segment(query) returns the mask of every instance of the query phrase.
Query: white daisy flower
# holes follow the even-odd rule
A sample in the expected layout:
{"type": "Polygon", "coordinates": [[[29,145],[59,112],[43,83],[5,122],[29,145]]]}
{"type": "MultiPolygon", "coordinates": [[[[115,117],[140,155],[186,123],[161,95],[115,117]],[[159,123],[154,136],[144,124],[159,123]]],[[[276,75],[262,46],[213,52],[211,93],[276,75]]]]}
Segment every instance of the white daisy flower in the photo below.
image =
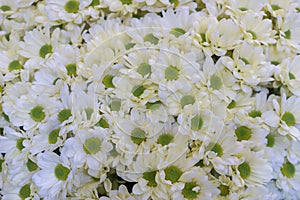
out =
{"type": "Polygon", "coordinates": [[[27,134],[20,131],[21,132],[18,132],[15,130],[9,127],[4,127],[4,131],[5,135],[4,136],[0,136],[0,151],[1,153],[5,153],[5,156],[6,160],[11,159],[9,160],[18,159],[24,159],[24,155],[28,154],[28,152],[29,148],[25,146],[25,142],[30,139],[29,138],[27,134]]]}
{"type": "Polygon", "coordinates": [[[36,129],[39,128],[47,123],[48,119],[57,114],[58,110],[61,106],[59,102],[58,102],[56,98],[52,98],[46,95],[41,94],[40,96],[35,96],[35,95],[32,91],[27,95],[23,96],[22,98],[17,101],[13,112],[7,114],[10,118],[10,121],[17,126],[23,126],[24,130],[36,129]]]}
{"type": "Polygon", "coordinates": [[[205,40],[209,43],[211,43],[211,49],[213,53],[219,56],[225,55],[226,51],[234,49],[234,47],[240,43],[242,38],[242,33],[238,25],[231,19],[222,19],[219,21],[211,21],[215,23],[213,23],[209,24],[207,30],[205,34],[205,40]]]}
{"type": "Polygon", "coordinates": [[[119,185],[121,186],[117,189],[119,190],[113,190],[108,193],[108,197],[104,196],[100,197],[99,200],[118,200],[123,199],[130,200],[134,200],[136,199],[135,196],[129,193],[126,186],[122,185],[119,185]]]}
{"type": "Polygon", "coordinates": [[[285,161],[282,165],[275,168],[276,173],[277,177],[276,183],[277,187],[281,189],[287,194],[289,193],[292,194],[298,193],[300,186],[299,177],[300,179],[300,167],[299,163],[296,163],[292,164],[289,160],[285,160],[285,161]]]}
{"type": "Polygon", "coordinates": [[[66,159],[63,159],[56,154],[52,152],[47,151],[37,155],[37,164],[41,170],[40,170],[33,175],[32,179],[35,185],[39,188],[38,191],[39,195],[45,199],[62,199],[66,198],[67,193],[72,183],[72,172],[70,168],[70,163],[68,163],[66,159]]]}
{"type": "Polygon", "coordinates": [[[104,0],[104,5],[106,5],[109,9],[109,10],[113,12],[117,12],[121,14],[119,15],[125,15],[129,13],[136,13],[137,9],[139,5],[140,4],[136,1],[132,0],[114,0],[110,1],[108,0],[104,0]]]}
{"type": "Polygon", "coordinates": [[[241,28],[243,31],[245,40],[251,43],[255,42],[256,43],[269,44],[273,44],[277,42],[274,38],[275,34],[275,30],[272,29],[272,21],[269,19],[263,19],[263,14],[261,13],[257,13],[250,11],[248,11],[245,15],[241,16],[240,20],[238,23],[241,28]]]}
{"type": "Polygon", "coordinates": [[[12,200],[10,199],[19,200],[31,199],[34,200],[38,200],[41,198],[37,195],[36,190],[37,190],[36,186],[33,185],[35,184],[27,183],[20,186],[14,185],[10,183],[6,183],[3,187],[0,193],[1,193],[1,196],[2,200],[12,200]]]}
{"type": "Polygon", "coordinates": [[[31,31],[26,32],[25,36],[24,37],[24,42],[20,42],[21,51],[20,49],[18,53],[24,57],[29,59],[25,64],[25,68],[34,69],[46,60],[47,60],[51,57],[53,50],[54,52],[60,41],[60,29],[56,29],[51,33],[50,34],[50,29],[51,28],[47,27],[43,29],[35,29],[31,31]]]}
{"type": "Polygon", "coordinates": [[[270,110],[263,113],[262,117],[266,124],[272,127],[277,128],[278,128],[278,133],[282,135],[288,135],[294,139],[295,139],[299,140],[300,136],[300,132],[299,130],[295,125],[299,123],[298,119],[300,119],[300,112],[298,112],[298,106],[300,106],[300,100],[298,97],[294,96],[287,98],[285,93],[283,93],[281,99],[277,98],[274,98],[274,96],[270,96],[268,101],[269,101],[272,107],[270,110]]]}
{"type": "Polygon", "coordinates": [[[263,157],[263,151],[258,152],[254,152],[247,149],[246,149],[242,152],[241,157],[241,163],[235,167],[234,168],[236,172],[237,173],[232,176],[234,182],[239,186],[261,186],[269,181],[273,178],[272,174],[273,170],[270,164],[267,159],[263,157]]]}
{"type": "Polygon", "coordinates": [[[214,168],[219,174],[224,175],[231,174],[232,172],[231,167],[232,165],[236,165],[240,162],[238,157],[237,156],[243,149],[243,145],[240,141],[239,143],[234,136],[234,131],[229,128],[224,128],[222,132],[220,134],[216,134],[212,139],[210,144],[207,146],[206,157],[203,162],[203,163],[207,165],[208,165],[210,161],[214,167],[214,168]]]}
{"type": "Polygon", "coordinates": [[[280,29],[280,38],[277,44],[278,44],[278,49],[281,50],[283,49],[287,51],[293,51],[298,53],[300,50],[299,42],[298,42],[300,38],[300,14],[298,13],[292,12],[288,12],[282,17],[278,17],[278,25],[280,29]]]}
{"type": "Polygon", "coordinates": [[[67,22],[73,22],[77,24],[81,24],[83,19],[82,12],[86,7],[90,5],[91,1],[92,0],[85,0],[81,1],[73,0],[61,0],[63,1],[57,0],[47,0],[46,2],[45,11],[47,12],[49,20],[54,21],[63,20],[67,22]]]}
{"type": "Polygon", "coordinates": [[[201,168],[197,167],[195,167],[183,173],[179,180],[180,182],[180,188],[179,186],[177,191],[174,191],[173,195],[173,199],[212,199],[219,194],[219,191],[216,186],[213,185],[211,181],[208,180],[208,176],[206,174],[201,168]]]}
{"type": "MultiPolygon", "coordinates": [[[[105,130],[101,128],[98,128],[93,130],[79,130],[75,137],[67,139],[62,150],[62,154],[68,157],[72,160],[72,164],[78,168],[87,167],[89,172],[94,170],[97,171],[102,170],[102,167],[109,165],[106,162],[107,158],[107,154],[111,151],[113,147],[109,141],[108,142],[107,134],[105,130]]],[[[90,174],[93,175],[95,174],[90,174]]]]}
{"type": "Polygon", "coordinates": [[[295,56],[293,57],[284,59],[281,63],[280,65],[280,69],[279,74],[276,74],[276,78],[289,88],[288,89],[295,95],[298,96],[300,96],[300,80],[299,75],[300,77],[300,71],[298,67],[297,69],[297,65],[300,61],[300,57],[299,56],[295,56]]]}
{"type": "Polygon", "coordinates": [[[261,11],[263,7],[265,7],[267,3],[267,0],[263,0],[258,2],[254,0],[229,0],[229,4],[230,8],[232,8],[234,12],[233,15],[241,13],[241,12],[250,10],[256,12],[257,12],[261,11]]]}

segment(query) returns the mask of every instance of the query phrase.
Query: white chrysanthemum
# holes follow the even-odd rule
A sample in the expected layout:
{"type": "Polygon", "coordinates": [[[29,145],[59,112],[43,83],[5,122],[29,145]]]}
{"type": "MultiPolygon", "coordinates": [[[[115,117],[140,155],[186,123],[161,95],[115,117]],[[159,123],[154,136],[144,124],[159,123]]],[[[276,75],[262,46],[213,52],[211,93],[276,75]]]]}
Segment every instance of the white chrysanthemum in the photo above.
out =
{"type": "Polygon", "coordinates": [[[243,35],[238,25],[231,19],[222,19],[219,21],[211,21],[214,23],[209,24],[207,31],[204,36],[206,41],[211,44],[211,51],[215,54],[220,56],[225,54],[227,50],[231,50],[235,48],[234,47],[240,43],[243,35]]]}
{"type": "Polygon", "coordinates": [[[234,182],[239,186],[261,186],[269,181],[273,178],[272,174],[273,170],[270,163],[268,161],[263,155],[264,151],[256,152],[251,151],[248,149],[246,149],[242,152],[241,163],[235,167],[236,172],[237,173],[232,176],[234,182]]]}
{"type": "Polygon", "coordinates": [[[47,124],[39,129],[39,134],[34,135],[31,139],[30,144],[27,145],[30,147],[30,153],[35,154],[39,153],[43,151],[53,151],[58,148],[62,146],[63,146],[64,141],[66,138],[68,129],[65,127],[59,128],[60,123],[56,120],[52,120],[51,118],[47,124]]]}
{"type": "Polygon", "coordinates": [[[265,50],[260,46],[255,46],[245,42],[241,44],[241,45],[234,49],[233,54],[234,63],[230,62],[231,58],[225,57],[227,58],[222,58],[225,65],[233,74],[236,79],[240,79],[245,84],[252,87],[262,83],[266,83],[274,79],[270,77],[273,75],[273,70],[274,70],[270,64],[267,64],[263,50],[265,50]]]}
{"type": "Polygon", "coordinates": [[[27,199],[38,200],[41,198],[37,195],[36,190],[37,190],[36,186],[33,185],[35,184],[27,183],[26,183],[22,185],[15,185],[8,182],[2,187],[1,188],[1,192],[0,190],[1,198],[3,200],[13,200],[11,199],[18,200],[23,200],[27,199]]]}
{"type": "Polygon", "coordinates": [[[10,112],[6,112],[10,119],[11,123],[17,126],[23,126],[24,130],[36,129],[44,125],[48,122],[48,119],[55,115],[57,115],[58,111],[61,106],[57,99],[42,94],[38,96],[32,91],[17,100],[12,111],[10,112]]]}
{"type": "Polygon", "coordinates": [[[272,44],[276,43],[276,42],[275,38],[274,40],[275,32],[272,28],[272,21],[269,19],[263,19],[263,14],[261,13],[257,13],[249,11],[243,16],[241,18],[238,24],[239,24],[244,34],[244,36],[245,40],[251,43],[256,42],[254,43],[272,44]]]}
{"type": "Polygon", "coordinates": [[[179,127],[179,133],[185,135],[189,135],[190,139],[196,140],[198,139],[202,141],[210,141],[209,135],[214,134],[214,132],[222,127],[223,125],[221,118],[215,115],[214,114],[211,110],[207,108],[205,109],[199,109],[198,105],[192,106],[189,105],[185,107],[185,108],[179,115],[177,121],[178,119],[179,127]]]}
{"type": "Polygon", "coordinates": [[[200,77],[199,73],[200,67],[198,63],[196,63],[196,55],[192,53],[184,54],[181,53],[180,50],[174,47],[166,49],[162,47],[158,56],[158,60],[154,63],[153,70],[151,76],[151,80],[155,83],[159,85],[158,96],[164,100],[169,95],[179,90],[183,92],[189,92],[192,88],[192,84],[200,80],[200,77]]]}
{"type": "Polygon", "coordinates": [[[27,141],[29,137],[28,136],[28,135],[20,131],[21,132],[18,132],[15,130],[9,127],[4,127],[4,136],[0,136],[0,151],[1,153],[5,153],[6,160],[20,159],[24,159],[24,154],[25,156],[28,152],[29,148],[24,145],[25,141],[27,141]]]}
{"type": "Polygon", "coordinates": [[[300,71],[298,67],[297,66],[300,61],[300,56],[297,56],[293,57],[284,59],[280,65],[280,71],[277,72],[280,74],[276,74],[276,78],[281,81],[284,85],[287,85],[288,89],[295,95],[300,96],[300,71]]]}
{"type": "Polygon", "coordinates": [[[46,60],[49,60],[49,57],[51,57],[53,50],[54,52],[60,41],[60,29],[56,29],[52,32],[50,32],[50,28],[48,26],[47,28],[41,29],[35,29],[31,31],[26,32],[25,36],[24,37],[24,42],[20,42],[21,51],[20,49],[18,53],[24,57],[30,59],[25,63],[25,68],[33,69],[37,69],[37,68],[40,64],[46,60]]]}
{"type": "Polygon", "coordinates": [[[258,2],[254,0],[229,0],[229,5],[234,11],[233,15],[239,14],[240,13],[244,11],[248,12],[248,10],[254,11],[255,12],[259,12],[267,4],[267,0],[263,0],[258,2]]]}
{"type": "Polygon", "coordinates": [[[231,72],[229,71],[225,68],[227,64],[222,61],[222,59],[218,60],[215,64],[213,60],[210,56],[207,56],[203,65],[203,72],[202,76],[201,85],[199,84],[196,85],[201,88],[201,87],[206,86],[209,94],[211,94],[211,93],[218,98],[227,101],[229,101],[229,99],[233,99],[235,95],[234,88],[236,80],[235,79],[231,72]]]}
{"type": "Polygon", "coordinates": [[[60,45],[55,51],[52,55],[53,59],[49,62],[49,66],[50,70],[55,68],[59,78],[69,81],[71,81],[69,79],[77,76],[81,74],[81,64],[79,63],[81,59],[81,55],[79,49],[74,47],[70,45],[60,45]]]}
{"type": "Polygon", "coordinates": [[[129,13],[134,13],[136,12],[139,5],[139,3],[137,1],[133,0],[104,0],[103,3],[108,7],[110,11],[115,12],[117,12],[121,14],[121,15],[125,15],[129,13]]]}
{"type": "Polygon", "coordinates": [[[131,26],[126,28],[126,34],[128,34],[132,39],[135,44],[136,42],[138,46],[143,48],[148,47],[152,47],[161,43],[161,39],[163,36],[162,30],[164,29],[159,25],[160,16],[153,14],[148,14],[140,20],[136,19],[131,19],[130,24],[131,26]]]}
{"type": "Polygon", "coordinates": [[[70,167],[70,163],[68,163],[66,159],[63,159],[56,154],[52,152],[47,151],[37,155],[37,164],[41,170],[40,170],[33,175],[32,179],[34,183],[38,188],[38,194],[46,200],[57,199],[62,199],[66,198],[67,193],[72,183],[72,172],[70,167]]]}
{"type": "Polygon", "coordinates": [[[133,186],[133,194],[137,195],[137,197],[143,199],[148,199],[151,195],[151,198],[158,199],[162,198],[167,199],[171,198],[170,197],[169,193],[168,195],[169,186],[165,184],[159,175],[159,172],[158,167],[160,163],[161,162],[162,162],[164,158],[158,153],[154,153],[150,154],[142,154],[138,156],[136,161],[133,165],[132,172],[131,170],[128,172],[133,174],[129,176],[131,177],[135,176],[134,181],[135,181],[139,182],[133,186]]]}
{"type": "Polygon", "coordinates": [[[92,0],[85,0],[81,1],[75,0],[47,0],[46,2],[45,11],[47,12],[49,20],[54,21],[63,20],[67,22],[73,22],[77,24],[81,24],[84,17],[84,15],[83,10],[87,8],[92,2],[92,0]]]}
{"type": "Polygon", "coordinates": [[[100,197],[100,199],[98,200],[118,200],[123,199],[130,200],[134,200],[136,199],[134,195],[130,194],[127,189],[126,186],[122,185],[117,189],[119,190],[113,190],[108,193],[108,197],[104,196],[100,197]]]}
{"type": "Polygon", "coordinates": [[[103,167],[109,165],[106,163],[108,151],[109,153],[113,148],[111,144],[108,140],[107,134],[105,130],[100,127],[94,130],[79,130],[75,137],[70,138],[66,141],[62,150],[62,154],[68,157],[72,160],[72,164],[78,168],[87,167],[89,172],[93,175],[99,176],[95,171],[101,171],[103,167]]]}
{"type": "Polygon", "coordinates": [[[266,137],[269,133],[270,132],[269,127],[264,125],[264,124],[259,121],[247,120],[250,117],[247,115],[238,115],[234,118],[235,119],[232,121],[236,123],[234,124],[229,125],[234,129],[235,133],[235,137],[245,145],[252,148],[257,150],[265,147],[267,141],[266,137]]]}
{"type": "Polygon", "coordinates": [[[300,131],[295,125],[299,123],[300,115],[300,110],[299,112],[300,106],[300,100],[298,97],[294,96],[287,98],[285,93],[283,93],[281,99],[270,96],[268,101],[270,102],[271,108],[270,110],[263,113],[262,117],[267,125],[272,126],[270,127],[278,128],[278,133],[282,135],[288,135],[295,139],[299,140],[300,138],[300,131]]]}
{"type": "Polygon", "coordinates": [[[300,177],[300,167],[299,163],[295,163],[293,164],[288,160],[287,159],[281,164],[283,165],[278,166],[274,169],[276,173],[277,178],[276,183],[277,187],[283,190],[286,194],[290,193],[291,194],[297,194],[297,192],[299,196],[300,181],[299,183],[300,177]]]}
{"type": "Polygon", "coordinates": [[[183,173],[179,180],[180,182],[180,187],[176,188],[177,189],[173,194],[173,199],[212,199],[217,195],[219,194],[219,191],[216,186],[213,185],[211,181],[208,180],[208,176],[206,174],[201,168],[197,167],[195,167],[183,173]]]}
{"type": "Polygon", "coordinates": [[[219,174],[224,175],[231,174],[232,172],[231,166],[236,165],[240,162],[238,156],[237,156],[243,149],[243,145],[240,141],[239,143],[234,136],[234,133],[232,129],[228,128],[224,128],[223,131],[213,137],[210,144],[207,146],[206,157],[203,162],[203,163],[207,165],[210,161],[214,167],[214,168],[219,174]]]}
{"type": "Polygon", "coordinates": [[[280,50],[284,49],[284,50],[289,52],[292,51],[299,53],[300,49],[299,41],[300,37],[300,15],[299,13],[291,12],[287,12],[285,16],[281,17],[278,18],[278,20],[280,31],[280,38],[278,42],[278,49],[280,50]]]}

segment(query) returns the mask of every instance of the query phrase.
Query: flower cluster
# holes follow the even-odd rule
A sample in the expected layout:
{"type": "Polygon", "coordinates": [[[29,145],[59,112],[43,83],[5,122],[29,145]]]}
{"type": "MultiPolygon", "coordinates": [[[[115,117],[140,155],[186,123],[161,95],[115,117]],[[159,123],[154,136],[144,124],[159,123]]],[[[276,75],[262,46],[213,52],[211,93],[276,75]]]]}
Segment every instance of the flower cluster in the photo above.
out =
{"type": "Polygon", "coordinates": [[[97,0],[0,0],[0,7],[0,106],[0,198],[4,200],[17,199],[25,200],[82,199],[118,200],[149,199],[215,199],[219,200],[232,199],[300,199],[300,1],[293,0],[97,0]]]}

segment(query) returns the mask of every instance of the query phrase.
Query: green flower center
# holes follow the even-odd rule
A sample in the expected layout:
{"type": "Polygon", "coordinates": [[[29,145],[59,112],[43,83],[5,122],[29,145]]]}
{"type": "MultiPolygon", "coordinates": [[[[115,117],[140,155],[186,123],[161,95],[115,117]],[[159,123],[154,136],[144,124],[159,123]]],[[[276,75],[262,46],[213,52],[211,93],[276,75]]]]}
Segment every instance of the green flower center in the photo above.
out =
{"type": "Polygon", "coordinates": [[[40,57],[45,58],[47,54],[51,53],[52,51],[52,46],[48,44],[43,45],[40,49],[39,52],[40,57]]]}
{"type": "Polygon", "coordinates": [[[150,74],[151,74],[152,70],[151,72],[151,67],[150,65],[146,63],[142,63],[137,69],[137,71],[140,75],[144,76],[150,74]]]}
{"type": "Polygon", "coordinates": [[[125,45],[125,49],[128,50],[134,47],[135,45],[135,43],[129,43],[125,45]]]}
{"type": "Polygon", "coordinates": [[[240,58],[246,65],[249,64],[249,61],[245,58],[240,58]]]}
{"type": "Polygon", "coordinates": [[[4,161],[3,159],[0,159],[0,172],[2,172],[2,165],[4,161]]]}
{"type": "Polygon", "coordinates": [[[228,186],[226,185],[220,185],[219,188],[221,197],[222,196],[227,196],[230,192],[230,190],[228,186]]]}
{"type": "Polygon", "coordinates": [[[271,7],[274,11],[281,9],[282,8],[278,5],[274,4],[272,4],[271,7]]]}
{"type": "Polygon", "coordinates": [[[196,182],[187,182],[186,184],[185,182],[185,187],[183,188],[182,193],[185,198],[191,200],[189,199],[193,199],[197,198],[197,197],[199,193],[199,191],[195,191],[192,189],[198,186],[196,182]]]}
{"type": "Polygon", "coordinates": [[[251,111],[248,115],[253,118],[260,117],[261,117],[262,114],[261,111],[257,110],[252,110],[254,111],[251,111]]]}
{"type": "Polygon", "coordinates": [[[64,7],[65,11],[69,13],[74,13],[78,11],[79,7],[79,2],[75,0],[71,0],[67,1],[64,7]]]}
{"type": "Polygon", "coordinates": [[[289,79],[292,80],[296,79],[295,75],[293,73],[289,72],[289,79]]]}
{"type": "Polygon", "coordinates": [[[245,126],[242,126],[240,127],[235,130],[235,135],[236,133],[237,139],[238,141],[245,140],[249,140],[251,137],[252,132],[250,128],[249,130],[249,128],[245,126]]]}
{"type": "Polygon", "coordinates": [[[135,97],[140,97],[143,93],[145,89],[146,88],[142,85],[139,85],[134,87],[133,86],[132,93],[135,97]]]}
{"type": "Polygon", "coordinates": [[[172,66],[167,67],[165,70],[165,78],[169,81],[175,80],[178,79],[179,75],[179,70],[175,67],[171,65],[172,66]]]}
{"type": "Polygon", "coordinates": [[[10,72],[14,70],[19,70],[23,68],[23,67],[19,62],[18,60],[13,60],[15,61],[10,62],[8,66],[8,69],[10,72]]]}
{"type": "Polygon", "coordinates": [[[157,102],[147,102],[146,104],[146,108],[151,110],[155,110],[159,108],[161,104],[161,102],[159,101],[155,101],[157,102]]]}
{"type": "Polygon", "coordinates": [[[45,114],[43,110],[43,107],[39,106],[35,106],[37,107],[32,108],[30,112],[30,116],[33,120],[37,122],[41,122],[45,117],[45,114]]]}
{"type": "Polygon", "coordinates": [[[28,171],[31,172],[35,171],[38,167],[38,165],[31,160],[29,158],[26,164],[28,171]]]}
{"type": "Polygon", "coordinates": [[[132,2],[132,0],[119,0],[123,3],[122,4],[126,5],[130,5],[132,2]]]}
{"type": "Polygon", "coordinates": [[[67,66],[66,64],[67,75],[72,76],[77,76],[77,68],[76,64],[68,64],[67,66]]]}
{"type": "Polygon", "coordinates": [[[142,142],[146,140],[146,135],[145,131],[139,128],[135,128],[132,132],[131,135],[131,139],[134,143],[138,145],[142,143],[142,142]]]}
{"type": "Polygon", "coordinates": [[[183,35],[187,32],[183,29],[181,28],[174,28],[169,32],[172,34],[176,37],[178,38],[179,37],[182,35],[183,35]]]}
{"type": "Polygon", "coordinates": [[[186,105],[190,104],[194,104],[195,100],[195,98],[194,97],[190,95],[185,95],[187,96],[183,96],[180,101],[182,108],[186,105]]]}
{"type": "Polygon", "coordinates": [[[174,166],[170,166],[168,167],[164,170],[165,172],[165,178],[166,180],[170,180],[173,183],[177,182],[181,176],[182,174],[182,172],[178,167],[174,166]]]}
{"type": "Polygon", "coordinates": [[[109,128],[109,125],[107,121],[103,118],[102,119],[101,118],[97,124],[99,126],[103,128],[109,128]]]}
{"type": "Polygon", "coordinates": [[[207,41],[206,38],[206,34],[204,33],[200,33],[201,39],[203,43],[207,41]]]}
{"type": "Polygon", "coordinates": [[[24,142],[25,138],[20,138],[16,141],[16,145],[17,149],[21,150],[20,151],[24,148],[25,148],[23,144],[23,140],[24,142]]]}
{"type": "Polygon", "coordinates": [[[245,31],[249,33],[252,35],[252,39],[255,40],[257,39],[257,37],[256,33],[250,30],[245,31]]]}
{"type": "Polygon", "coordinates": [[[89,5],[92,6],[96,6],[100,4],[100,1],[98,0],[92,0],[91,4],[89,5]]]}
{"type": "Polygon", "coordinates": [[[172,136],[174,135],[168,134],[164,134],[160,135],[157,142],[163,146],[167,145],[171,143],[174,137],[172,136]]]}
{"type": "Polygon", "coordinates": [[[29,197],[30,197],[31,192],[30,187],[30,186],[31,185],[28,184],[24,185],[24,186],[20,188],[19,193],[19,197],[23,200],[24,200],[29,197]]]}
{"type": "Polygon", "coordinates": [[[151,33],[149,34],[148,34],[145,36],[144,36],[143,40],[144,38],[144,42],[149,42],[155,45],[157,45],[159,41],[160,40],[151,33]]]}
{"type": "Polygon", "coordinates": [[[107,88],[115,88],[114,83],[113,85],[113,80],[114,76],[107,74],[109,75],[107,75],[104,77],[102,82],[106,89],[107,88]]]}
{"type": "Polygon", "coordinates": [[[223,150],[221,145],[217,143],[216,143],[211,150],[212,151],[216,153],[217,155],[217,156],[221,157],[223,154],[223,150]]]}
{"type": "Polygon", "coordinates": [[[65,109],[61,110],[58,114],[58,119],[61,123],[68,119],[72,116],[71,111],[70,109],[65,109]]]}
{"type": "Polygon", "coordinates": [[[121,107],[121,100],[116,98],[114,99],[113,99],[110,105],[111,110],[114,111],[119,111],[121,107]]]}
{"type": "Polygon", "coordinates": [[[67,178],[69,174],[70,170],[62,165],[63,164],[59,164],[55,167],[54,172],[55,175],[58,180],[65,181],[67,178]]]}
{"type": "Polygon", "coordinates": [[[289,178],[293,178],[295,174],[296,170],[294,165],[292,163],[288,162],[284,163],[281,169],[282,174],[286,177],[289,178]]]}
{"type": "Polygon", "coordinates": [[[212,75],[210,79],[210,87],[214,89],[215,90],[219,90],[221,88],[222,84],[222,80],[216,75],[212,75]]]}
{"type": "Polygon", "coordinates": [[[94,137],[86,139],[83,145],[83,147],[84,151],[88,154],[95,154],[101,150],[101,142],[98,138],[94,137]]]}
{"type": "Polygon", "coordinates": [[[191,119],[191,129],[195,131],[200,130],[202,128],[203,124],[203,118],[202,120],[201,116],[197,115],[191,119]]]}
{"type": "Polygon", "coordinates": [[[87,118],[87,120],[90,120],[92,115],[94,111],[94,109],[92,108],[86,108],[85,111],[87,118]]]}
{"type": "Polygon", "coordinates": [[[148,181],[147,185],[151,187],[156,187],[157,185],[157,181],[156,183],[155,178],[157,171],[150,171],[148,172],[144,172],[143,174],[143,178],[148,181]]]}
{"type": "Polygon", "coordinates": [[[236,105],[236,101],[232,100],[228,105],[227,108],[230,109],[234,108],[236,105]]]}
{"type": "Polygon", "coordinates": [[[250,175],[251,170],[250,165],[246,162],[244,162],[238,166],[238,169],[240,173],[240,176],[244,179],[249,177],[250,175]]]}
{"type": "Polygon", "coordinates": [[[267,142],[267,147],[273,147],[275,143],[275,138],[273,134],[269,134],[266,136],[267,142]]]}
{"type": "Polygon", "coordinates": [[[291,31],[289,30],[283,33],[286,35],[284,37],[287,39],[291,39],[291,31]]]}
{"type": "Polygon", "coordinates": [[[52,130],[49,135],[48,138],[48,143],[51,144],[55,144],[57,142],[60,130],[61,129],[54,129],[56,130],[52,130]]]}
{"type": "Polygon", "coordinates": [[[2,5],[0,8],[1,10],[5,12],[6,11],[10,11],[12,9],[10,7],[6,5],[2,5]]]}
{"type": "Polygon", "coordinates": [[[288,126],[292,126],[295,125],[296,121],[296,120],[293,114],[289,112],[285,112],[281,118],[281,120],[285,121],[288,126]]]}
{"type": "Polygon", "coordinates": [[[276,61],[271,61],[271,64],[276,65],[276,66],[280,64],[280,62],[276,61]]]}

